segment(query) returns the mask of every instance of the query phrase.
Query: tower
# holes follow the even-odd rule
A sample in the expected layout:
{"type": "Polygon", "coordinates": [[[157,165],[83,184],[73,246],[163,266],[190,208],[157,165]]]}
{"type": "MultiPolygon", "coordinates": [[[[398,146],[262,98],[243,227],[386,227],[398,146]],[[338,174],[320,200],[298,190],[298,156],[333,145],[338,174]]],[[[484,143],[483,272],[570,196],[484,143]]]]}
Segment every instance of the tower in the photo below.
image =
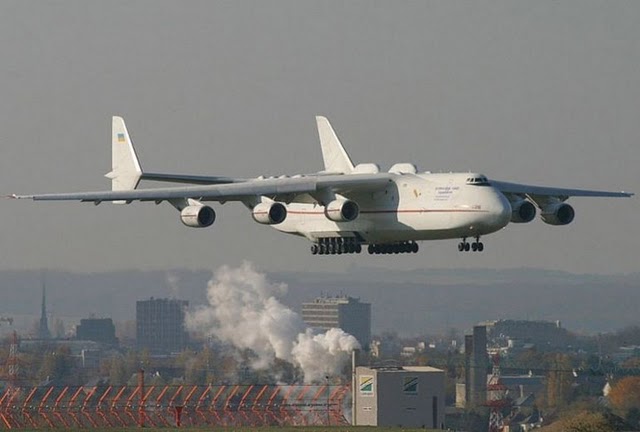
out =
{"type": "Polygon", "coordinates": [[[8,381],[11,387],[15,388],[18,384],[19,363],[18,362],[18,339],[16,331],[14,329],[11,342],[8,363],[8,381]]]}
{"type": "Polygon", "coordinates": [[[46,312],[46,287],[43,281],[42,288],[42,297],[41,314],[38,332],[38,339],[49,339],[51,336],[48,326],[48,322],[46,312]]]}
{"type": "Polygon", "coordinates": [[[500,432],[504,430],[504,426],[503,411],[510,406],[510,402],[506,395],[507,395],[507,388],[501,382],[500,378],[501,374],[500,369],[500,356],[498,352],[492,356],[493,367],[491,375],[488,380],[487,389],[487,400],[486,405],[490,408],[489,427],[489,432],[500,432]]]}
{"type": "Polygon", "coordinates": [[[488,364],[486,327],[481,325],[473,327],[473,336],[469,339],[465,338],[465,350],[470,349],[469,351],[465,351],[465,355],[469,359],[464,361],[468,364],[469,369],[467,385],[469,387],[467,403],[470,408],[479,406],[486,401],[487,383],[487,372],[488,364]]]}

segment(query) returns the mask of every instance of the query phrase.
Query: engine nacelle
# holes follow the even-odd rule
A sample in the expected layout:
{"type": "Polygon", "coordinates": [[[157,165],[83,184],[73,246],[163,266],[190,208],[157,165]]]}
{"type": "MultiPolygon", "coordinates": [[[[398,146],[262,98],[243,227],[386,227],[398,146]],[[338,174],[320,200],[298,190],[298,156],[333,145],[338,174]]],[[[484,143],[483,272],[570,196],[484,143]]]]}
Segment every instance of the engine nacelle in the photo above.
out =
{"type": "Polygon", "coordinates": [[[511,203],[512,211],[511,222],[516,223],[526,223],[531,222],[535,218],[536,214],[536,208],[534,204],[529,201],[525,200],[522,200],[511,203]]]}
{"type": "Polygon", "coordinates": [[[552,225],[566,225],[572,222],[575,216],[575,212],[572,206],[568,204],[564,203],[555,203],[557,204],[552,204],[542,209],[541,216],[542,220],[546,223],[552,225]]]}
{"type": "Polygon", "coordinates": [[[263,202],[255,206],[252,211],[252,216],[255,221],[262,224],[272,225],[281,223],[287,218],[287,210],[284,204],[277,202],[263,202]]]}
{"type": "Polygon", "coordinates": [[[336,222],[346,222],[355,220],[359,215],[359,207],[356,202],[349,200],[334,200],[325,206],[325,216],[329,219],[336,222]]]}
{"type": "Polygon", "coordinates": [[[210,226],[215,222],[216,217],[216,213],[211,207],[202,205],[191,205],[182,209],[180,213],[180,217],[183,224],[189,227],[202,228],[210,226]]]}

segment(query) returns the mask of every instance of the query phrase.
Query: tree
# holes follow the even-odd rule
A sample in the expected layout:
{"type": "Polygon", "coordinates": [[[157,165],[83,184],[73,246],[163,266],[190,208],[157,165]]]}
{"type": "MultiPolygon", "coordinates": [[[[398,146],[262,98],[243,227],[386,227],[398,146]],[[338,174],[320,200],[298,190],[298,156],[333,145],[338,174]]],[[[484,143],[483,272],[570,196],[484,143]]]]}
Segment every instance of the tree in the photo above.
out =
{"type": "Polygon", "coordinates": [[[611,403],[612,407],[622,413],[626,413],[633,409],[640,409],[640,376],[628,376],[614,383],[608,396],[611,403]]]}
{"type": "Polygon", "coordinates": [[[111,358],[109,369],[109,379],[111,385],[125,385],[128,379],[127,372],[124,360],[120,355],[111,358]]]}
{"type": "Polygon", "coordinates": [[[73,365],[70,353],[70,349],[66,346],[59,346],[56,350],[45,353],[40,369],[39,374],[40,379],[61,380],[67,380],[71,375],[73,365]]]}
{"type": "Polygon", "coordinates": [[[630,426],[637,430],[638,429],[640,429],[640,408],[635,408],[635,407],[628,410],[625,416],[626,421],[628,422],[630,426]]]}
{"type": "Polygon", "coordinates": [[[541,429],[544,432],[613,432],[616,430],[611,424],[611,423],[603,413],[590,411],[576,411],[578,412],[573,412],[569,415],[560,419],[541,429]]]}
{"type": "Polygon", "coordinates": [[[638,357],[632,357],[624,361],[621,365],[622,368],[627,369],[640,369],[640,356],[636,356],[638,357]]]}
{"type": "Polygon", "coordinates": [[[501,362],[504,367],[514,367],[525,370],[535,370],[545,368],[545,361],[544,354],[538,351],[535,349],[528,349],[510,358],[508,358],[501,362]]]}

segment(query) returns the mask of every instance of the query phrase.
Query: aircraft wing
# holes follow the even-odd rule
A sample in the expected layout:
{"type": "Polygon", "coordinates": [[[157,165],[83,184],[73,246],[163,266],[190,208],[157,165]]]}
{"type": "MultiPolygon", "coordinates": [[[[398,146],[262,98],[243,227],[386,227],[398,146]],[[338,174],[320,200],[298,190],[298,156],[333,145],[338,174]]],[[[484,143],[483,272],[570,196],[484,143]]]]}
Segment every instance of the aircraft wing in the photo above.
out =
{"type": "Polygon", "coordinates": [[[236,183],[217,184],[205,186],[139,189],[114,191],[79,192],[25,195],[13,194],[10,198],[23,199],[58,201],[72,201],[93,202],[97,204],[104,201],[124,201],[128,203],[134,201],[152,201],[159,202],[167,200],[184,199],[190,198],[205,201],[242,201],[247,198],[258,196],[274,196],[320,192],[325,189],[338,193],[348,193],[356,191],[365,191],[383,189],[391,180],[390,175],[385,173],[379,174],[365,174],[310,176],[258,179],[249,180],[236,183]]]}
{"type": "Polygon", "coordinates": [[[552,199],[564,201],[571,197],[632,197],[634,193],[593,190],[572,189],[548,187],[504,182],[491,180],[490,183],[506,195],[527,196],[537,203],[543,202],[552,199]]]}

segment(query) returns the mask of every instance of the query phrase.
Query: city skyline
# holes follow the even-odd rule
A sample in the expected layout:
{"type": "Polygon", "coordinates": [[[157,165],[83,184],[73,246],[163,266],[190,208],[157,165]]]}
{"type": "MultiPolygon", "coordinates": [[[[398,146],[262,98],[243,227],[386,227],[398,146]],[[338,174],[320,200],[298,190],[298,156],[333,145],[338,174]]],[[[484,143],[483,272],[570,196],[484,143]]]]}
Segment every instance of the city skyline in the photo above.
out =
{"type": "MultiPolygon", "coordinates": [[[[573,275],[568,273],[523,269],[497,271],[489,270],[431,270],[393,271],[355,266],[349,273],[263,272],[271,282],[288,284],[288,293],[281,300],[290,309],[301,311],[303,303],[311,301],[319,296],[353,296],[371,304],[372,332],[378,335],[387,331],[395,331],[406,338],[421,334],[427,329],[443,334],[453,327],[462,331],[479,322],[498,319],[514,319],[562,321],[563,326],[578,334],[593,334],[614,331],[637,323],[636,305],[640,300],[637,288],[640,273],[622,276],[573,275]],[[583,313],[588,307],[590,314],[583,313]]],[[[175,269],[170,271],[87,273],[47,272],[47,307],[50,327],[60,318],[67,326],[86,317],[108,317],[119,323],[133,320],[135,316],[135,302],[148,297],[186,299],[194,306],[207,304],[206,288],[212,272],[175,269]]],[[[0,315],[14,318],[14,326],[2,325],[0,333],[15,328],[31,329],[39,317],[42,276],[40,272],[15,272],[0,271],[0,294],[4,299],[0,315]]]]}

